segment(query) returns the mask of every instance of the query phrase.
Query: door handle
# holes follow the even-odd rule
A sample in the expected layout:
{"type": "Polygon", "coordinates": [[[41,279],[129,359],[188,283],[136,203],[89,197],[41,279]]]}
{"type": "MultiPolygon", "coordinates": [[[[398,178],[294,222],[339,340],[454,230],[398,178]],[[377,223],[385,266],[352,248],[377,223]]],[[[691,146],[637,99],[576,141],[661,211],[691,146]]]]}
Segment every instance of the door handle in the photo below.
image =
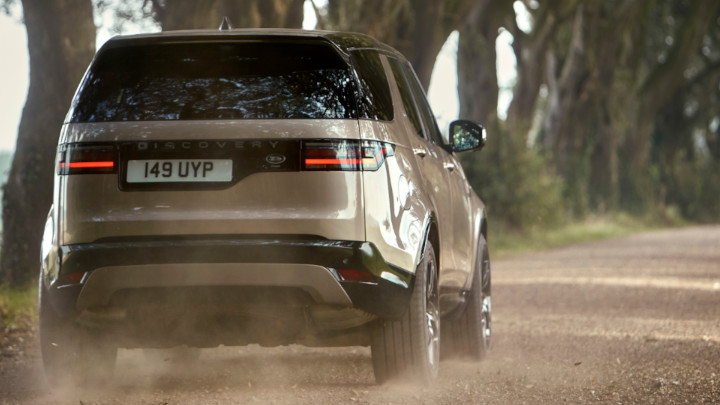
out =
{"type": "Polygon", "coordinates": [[[454,171],[455,167],[456,167],[454,163],[450,162],[444,162],[443,165],[444,168],[450,171],[454,171]]]}
{"type": "Polygon", "coordinates": [[[422,158],[424,158],[427,154],[427,150],[423,148],[413,148],[413,150],[414,154],[419,156],[422,158]]]}

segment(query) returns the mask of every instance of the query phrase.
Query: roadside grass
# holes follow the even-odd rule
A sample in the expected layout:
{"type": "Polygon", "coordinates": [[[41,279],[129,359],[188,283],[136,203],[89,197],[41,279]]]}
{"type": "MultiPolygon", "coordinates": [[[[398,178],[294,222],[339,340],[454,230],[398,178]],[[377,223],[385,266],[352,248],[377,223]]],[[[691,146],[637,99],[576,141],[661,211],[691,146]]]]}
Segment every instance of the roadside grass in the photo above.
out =
{"type": "Polygon", "coordinates": [[[500,229],[490,229],[489,244],[493,258],[508,257],[519,253],[557,248],[577,243],[596,241],[664,228],[690,225],[673,212],[668,212],[661,216],[651,215],[644,217],[632,216],[624,213],[589,216],[584,220],[548,228],[534,227],[524,232],[519,232],[498,227],[500,229]]]}
{"type": "Polygon", "coordinates": [[[37,316],[37,286],[33,284],[29,286],[12,288],[0,284],[0,325],[3,329],[10,328],[20,328],[25,327],[29,324],[35,324],[37,316]]]}

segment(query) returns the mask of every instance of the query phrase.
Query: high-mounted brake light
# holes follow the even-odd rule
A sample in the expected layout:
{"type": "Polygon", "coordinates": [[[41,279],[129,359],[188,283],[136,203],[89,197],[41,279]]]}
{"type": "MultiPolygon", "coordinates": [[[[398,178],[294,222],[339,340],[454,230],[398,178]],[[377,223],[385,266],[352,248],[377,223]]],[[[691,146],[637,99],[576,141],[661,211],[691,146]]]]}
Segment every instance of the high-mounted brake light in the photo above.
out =
{"type": "Polygon", "coordinates": [[[60,150],[58,156],[57,172],[62,175],[73,174],[86,174],[109,173],[114,173],[116,169],[116,155],[114,147],[110,145],[87,145],[71,144],[60,150]]]}
{"type": "Polygon", "coordinates": [[[303,143],[303,153],[302,166],[303,170],[346,171],[374,171],[381,167],[386,157],[394,155],[393,145],[377,141],[337,140],[327,140],[325,141],[311,141],[303,143]]]}

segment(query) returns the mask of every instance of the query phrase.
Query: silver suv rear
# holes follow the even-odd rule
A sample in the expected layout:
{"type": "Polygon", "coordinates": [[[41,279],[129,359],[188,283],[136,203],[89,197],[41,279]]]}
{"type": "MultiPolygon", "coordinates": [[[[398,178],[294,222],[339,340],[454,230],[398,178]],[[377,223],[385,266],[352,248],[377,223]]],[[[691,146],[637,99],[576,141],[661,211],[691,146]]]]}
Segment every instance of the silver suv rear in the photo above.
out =
{"type": "Polygon", "coordinates": [[[437,375],[442,327],[443,351],[482,358],[490,345],[490,274],[484,206],[469,186],[454,152],[483,148],[485,136],[483,128],[469,121],[455,121],[450,128],[451,139],[443,138],[411,66],[399,52],[364,35],[331,32],[232,30],[228,31],[186,31],[113,38],[99,50],[78,89],[58,143],[54,200],[43,239],[40,296],[41,343],[46,374],[51,384],[88,378],[104,381],[112,376],[117,348],[214,347],[220,345],[371,345],[377,381],[404,376],[429,382],[437,375]]]}

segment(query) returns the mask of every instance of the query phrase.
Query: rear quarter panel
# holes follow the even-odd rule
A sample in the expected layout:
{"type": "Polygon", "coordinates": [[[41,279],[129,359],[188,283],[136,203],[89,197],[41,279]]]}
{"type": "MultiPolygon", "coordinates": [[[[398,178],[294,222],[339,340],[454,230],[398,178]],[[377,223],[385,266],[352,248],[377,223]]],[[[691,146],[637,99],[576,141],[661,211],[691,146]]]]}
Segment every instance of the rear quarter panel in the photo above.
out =
{"type": "MultiPolygon", "coordinates": [[[[486,208],[483,202],[474,191],[471,191],[470,199],[471,211],[471,218],[468,219],[472,222],[473,235],[472,246],[474,246],[472,265],[473,264],[477,263],[478,257],[477,256],[482,253],[482,247],[480,244],[480,240],[483,228],[487,230],[487,223],[486,208]]],[[[472,280],[474,276],[474,272],[471,271],[463,288],[465,290],[470,290],[472,285],[472,280]]]]}
{"type": "Polygon", "coordinates": [[[401,141],[403,134],[398,122],[383,122],[361,121],[360,125],[362,134],[365,139],[373,139],[389,141],[395,146],[394,156],[387,158],[384,164],[378,171],[363,171],[363,178],[366,236],[367,240],[374,243],[389,263],[411,272],[415,272],[430,212],[420,187],[421,179],[412,151],[401,141]]]}

